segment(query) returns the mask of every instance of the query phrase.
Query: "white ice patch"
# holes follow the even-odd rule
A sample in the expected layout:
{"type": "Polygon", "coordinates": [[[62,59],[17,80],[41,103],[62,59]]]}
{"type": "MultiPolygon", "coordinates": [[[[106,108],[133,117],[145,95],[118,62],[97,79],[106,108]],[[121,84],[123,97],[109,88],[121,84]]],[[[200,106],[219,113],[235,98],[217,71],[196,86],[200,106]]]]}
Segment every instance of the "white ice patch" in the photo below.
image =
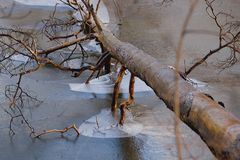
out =
{"type": "Polygon", "coordinates": [[[201,89],[206,87],[209,85],[206,83],[201,81],[191,78],[188,79],[192,82],[192,85],[196,88],[201,90],[201,89]]]}
{"type": "MultiPolygon", "coordinates": [[[[89,84],[81,83],[71,83],[69,84],[70,90],[74,91],[87,93],[104,94],[108,94],[113,93],[114,86],[116,75],[116,73],[112,73],[110,74],[109,74],[101,76],[98,78],[93,79],[89,81],[89,84]]],[[[145,83],[145,82],[136,77],[135,80],[135,92],[139,92],[152,91],[152,89],[148,86],[145,83]]],[[[119,93],[128,93],[129,91],[129,85],[130,77],[130,73],[128,72],[123,78],[122,82],[121,83],[119,93]]]]}
{"type": "Polygon", "coordinates": [[[97,42],[94,40],[90,40],[89,42],[83,45],[84,50],[87,51],[92,52],[96,52],[101,53],[101,49],[100,45],[97,45],[97,42]]]}
{"type": "Polygon", "coordinates": [[[29,59],[29,57],[21,55],[22,54],[19,54],[11,56],[11,60],[19,62],[26,63],[29,59]]]}
{"type": "Polygon", "coordinates": [[[69,67],[74,69],[78,69],[81,65],[81,61],[78,59],[74,59],[67,61],[63,63],[64,67],[69,67]]]}
{"type": "Polygon", "coordinates": [[[48,6],[52,6],[57,5],[55,4],[61,2],[58,0],[36,0],[38,1],[34,0],[14,0],[14,1],[25,4],[26,5],[35,5],[48,6]]]}
{"type": "MultiPolygon", "coordinates": [[[[120,117],[114,117],[110,109],[102,109],[100,113],[98,114],[93,116],[80,125],[79,130],[81,131],[81,135],[98,138],[119,138],[136,136],[143,135],[151,136],[168,137],[175,137],[175,131],[174,120],[169,120],[172,121],[164,125],[163,117],[159,118],[160,111],[152,110],[143,111],[141,115],[133,115],[130,111],[126,110],[126,118],[123,126],[122,126],[118,124],[119,120],[120,117]]],[[[181,135],[184,137],[187,135],[181,135]]]]}
{"type": "MultiPolygon", "coordinates": [[[[191,78],[185,78],[189,81],[186,82],[188,82],[195,87],[195,88],[200,90],[208,85],[208,84],[198,80],[191,78]]],[[[176,68],[172,66],[168,65],[170,66],[167,67],[173,70],[176,70],[176,68]]]]}
{"type": "Polygon", "coordinates": [[[110,109],[103,109],[98,115],[94,116],[87,120],[82,124],[81,124],[79,128],[81,132],[81,135],[92,137],[101,138],[115,138],[128,137],[135,136],[141,132],[143,128],[143,125],[135,121],[131,113],[132,112],[126,111],[126,118],[125,122],[123,126],[118,125],[119,117],[114,117],[110,109]]]}

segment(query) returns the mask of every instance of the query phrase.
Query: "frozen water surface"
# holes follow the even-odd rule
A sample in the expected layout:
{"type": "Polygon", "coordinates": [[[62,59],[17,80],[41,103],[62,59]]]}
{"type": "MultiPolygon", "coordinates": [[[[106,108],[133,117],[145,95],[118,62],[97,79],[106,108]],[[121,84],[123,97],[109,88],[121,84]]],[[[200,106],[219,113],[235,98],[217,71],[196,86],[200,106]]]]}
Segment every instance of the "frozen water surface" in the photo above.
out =
{"type": "MultiPolygon", "coordinates": [[[[9,116],[1,110],[0,115],[0,142],[1,160],[15,160],[16,158],[22,160],[30,159],[49,160],[61,160],[68,159],[75,160],[82,159],[103,160],[122,159],[136,160],[163,159],[178,159],[175,140],[174,125],[174,114],[166,108],[162,101],[153,94],[140,94],[135,98],[136,104],[130,107],[130,112],[128,112],[127,120],[123,127],[116,126],[119,118],[112,117],[109,108],[111,104],[111,95],[101,98],[97,98],[98,93],[95,91],[95,96],[81,90],[87,90],[86,86],[82,88],[80,87],[88,75],[84,73],[79,79],[72,78],[69,73],[54,70],[50,68],[45,68],[24,78],[23,87],[38,95],[38,98],[45,101],[42,105],[29,111],[24,112],[33,126],[35,127],[37,132],[47,129],[61,129],[74,123],[79,126],[82,133],[76,140],[74,132],[69,132],[62,137],[58,135],[54,134],[43,137],[40,139],[30,139],[28,135],[28,129],[17,122],[15,128],[18,134],[11,139],[8,134],[9,128],[9,116]]],[[[175,8],[175,3],[171,6],[175,9],[170,12],[163,10],[152,1],[140,0],[136,1],[118,1],[120,8],[124,14],[121,28],[121,39],[130,42],[151,54],[164,64],[173,65],[168,62],[174,62],[173,54],[170,45],[173,45],[175,37],[178,33],[172,31],[178,29],[181,24],[177,21],[182,18],[180,13],[187,11],[186,6],[188,6],[185,1],[176,1],[177,5],[183,2],[182,8],[175,8]],[[173,20],[176,24],[172,25],[173,20]]],[[[220,99],[226,102],[226,106],[227,110],[232,110],[234,114],[239,115],[239,83],[229,83],[229,81],[220,84],[209,80],[211,78],[219,79],[214,73],[215,69],[208,72],[204,70],[196,71],[193,77],[207,83],[204,89],[214,95],[216,99],[220,99]],[[201,77],[204,75],[210,77],[209,79],[201,77]]],[[[185,125],[181,123],[182,136],[185,144],[183,147],[183,159],[214,159],[213,155],[198,135],[185,125]]],[[[91,81],[95,86],[95,90],[100,90],[103,93],[111,93],[113,84],[108,76],[101,80],[97,79],[91,81]],[[100,86],[109,85],[108,91],[102,91],[100,86]]],[[[186,52],[188,57],[195,57],[189,53],[195,53],[191,49],[199,49],[204,48],[206,44],[215,45],[204,39],[195,46],[191,38],[190,43],[190,52],[186,52]]],[[[34,8],[37,13],[34,17],[28,17],[26,22],[14,22],[14,24],[28,24],[33,22],[38,17],[40,20],[46,12],[44,9],[34,8]]],[[[4,85],[16,82],[0,74],[0,88],[2,93],[4,90],[4,85]]],[[[237,77],[239,74],[239,68],[232,69],[230,77],[237,77]]],[[[197,25],[207,23],[200,15],[197,25]]],[[[223,79],[230,80],[229,76],[223,72],[223,79]]],[[[94,93],[93,87],[90,87],[90,93],[94,93]]],[[[122,84],[127,85],[129,80],[122,84]]],[[[1,24],[7,22],[1,20],[1,24]]],[[[9,1],[0,1],[1,2],[7,3],[9,1]]]]}

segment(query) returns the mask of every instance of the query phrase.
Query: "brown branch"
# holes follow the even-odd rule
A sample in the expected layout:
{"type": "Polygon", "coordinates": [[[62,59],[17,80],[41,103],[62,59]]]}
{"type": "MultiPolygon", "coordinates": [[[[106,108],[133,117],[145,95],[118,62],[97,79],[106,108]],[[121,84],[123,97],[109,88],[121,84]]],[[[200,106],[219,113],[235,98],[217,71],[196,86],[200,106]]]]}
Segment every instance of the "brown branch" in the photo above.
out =
{"type": "Polygon", "coordinates": [[[61,130],[57,129],[48,130],[44,131],[43,132],[33,136],[35,137],[33,138],[39,138],[44,135],[51,133],[59,133],[63,134],[68,131],[72,129],[76,132],[77,136],[81,135],[80,134],[80,131],[79,130],[74,123],[73,125],[72,125],[61,130]]]}
{"type": "Polygon", "coordinates": [[[92,16],[94,20],[96,26],[99,31],[102,31],[102,29],[101,25],[97,19],[98,19],[95,12],[94,13],[93,5],[90,5],[88,1],[88,4],[85,0],[81,0],[87,9],[89,13],[91,13],[92,16]]]}
{"type": "Polygon", "coordinates": [[[66,42],[58,46],[53,47],[46,50],[44,50],[37,52],[37,55],[44,54],[48,54],[64,48],[71,46],[77,43],[78,43],[91,39],[95,38],[94,34],[90,34],[90,35],[75,39],[75,40],[68,42],[66,42]]]}
{"type": "MultiPolygon", "coordinates": [[[[78,72],[74,74],[74,77],[79,77],[82,73],[83,72],[86,70],[88,70],[92,71],[91,75],[88,78],[85,83],[89,83],[90,79],[91,79],[96,71],[101,71],[106,63],[108,63],[108,61],[111,56],[107,51],[106,53],[102,54],[98,61],[97,62],[95,66],[90,66],[92,65],[81,67],[83,68],[77,69],[73,69],[72,71],[78,72]]],[[[98,72],[97,77],[99,74],[98,72]]]]}
{"type": "Polygon", "coordinates": [[[77,5],[75,4],[77,3],[75,0],[73,1],[75,2],[76,2],[76,3],[72,3],[71,4],[70,0],[67,0],[67,2],[63,0],[59,0],[66,5],[71,7],[72,9],[77,10],[79,9],[73,5],[77,5]]]}
{"type": "Polygon", "coordinates": [[[70,38],[76,36],[83,31],[82,30],[81,28],[80,30],[76,32],[71,34],[65,35],[60,36],[48,37],[50,41],[58,39],[65,39],[70,38]]]}
{"type": "Polygon", "coordinates": [[[117,80],[116,80],[113,93],[111,107],[111,111],[115,113],[117,107],[117,103],[119,94],[119,90],[121,82],[123,78],[126,68],[127,67],[122,66],[118,74],[117,80]]]}
{"type": "Polygon", "coordinates": [[[62,61],[59,65],[61,65],[65,62],[69,60],[70,60],[71,57],[74,53],[77,48],[78,45],[76,43],[75,46],[68,57],[62,61]]]}
{"type": "Polygon", "coordinates": [[[96,115],[96,123],[98,128],[100,128],[98,118],[96,115]]]}
{"type": "Polygon", "coordinates": [[[205,1],[207,5],[206,9],[207,13],[209,16],[210,17],[215,21],[215,23],[219,29],[219,47],[223,46],[222,45],[222,35],[223,29],[221,25],[218,20],[218,17],[219,13],[216,14],[214,11],[212,4],[216,1],[214,0],[213,0],[209,2],[209,0],[205,0],[205,1]],[[211,15],[208,10],[210,9],[211,13],[211,15]]]}
{"type": "Polygon", "coordinates": [[[22,41],[16,38],[9,34],[6,34],[2,33],[1,35],[0,33],[0,37],[7,37],[19,43],[19,44],[23,45],[23,47],[27,49],[31,54],[34,54],[36,52],[33,50],[26,44],[22,41]]]}
{"type": "MultiPolygon", "coordinates": [[[[205,96],[199,91],[180,78],[179,79],[179,99],[181,110],[180,114],[181,114],[180,118],[194,130],[199,134],[216,156],[218,158],[224,157],[226,159],[237,159],[240,155],[238,146],[239,140],[238,135],[240,131],[240,121],[230,113],[226,111],[216,103],[205,96]]],[[[102,27],[103,31],[100,34],[99,38],[105,47],[111,50],[110,54],[123,64],[133,73],[146,82],[165,103],[169,109],[173,110],[174,102],[174,96],[176,91],[175,86],[177,75],[170,69],[160,63],[154,58],[150,56],[143,51],[128,43],[118,40],[103,24],[102,27]]],[[[95,30],[97,32],[96,27],[95,30]]]]}
{"type": "Polygon", "coordinates": [[[39,68],[43,66],[43,64],[38,64],[36,67],[28,70],[22,71],[21,72],[16,74],[12,74],[12,76],[16,76],[20,74],[24,75],[27,74],[37,71],[39,68]]]}
{"type": "Polygon", "coordinates": [[[235,55],[238,51],[237,45],[236,44],[238,40],[240,32],[234,33],[234,32],[238,31],[240,26],[238,21],[232,21],[228,22],[227,19],[228,17],[233,18],[235,18],[230,14],[226,13],[222,11],[217,13],[214,10],[213,3],[214,5],[215,0],[205,0],[206,6],[207,4],[206,11],[207,13],[210,18],[214,20],[214,22],[219,30],[218,32],[218,36],[219,42],[218,48],[214,49],[215,50],[210,50],[210,52],[201,59],[195,63],[186,71],[185,72],[186,75],[190,74],[196,67],[200,65],[204,62],[212,55],[227,47],[229,47],[231,50],[231,55],[230,59],[229,57],[223,64],[224,66],[228,66],[227,67],[223,67],[223,69],[230,67],[236,63],[237,59],[235,58],[232,61],[231,58],[232,57],[235,57],[237,56],[235,55]],[[221,24],[221,20],[220,22],[221,17],[219,16],[225,16],[226,20],[225,24],[221,24]],[[225,43],[223,46],[223,41],[225,41],[225,43]]]}
{"type": "Polygon", "coordinates": [[[127,106],[131,105],[134,101],[134,88],[135,78],[134,74],[131,74],[131,75],[129,83],[129,95],[128,100],[125,101],[120,104],[121,118],[120,116],[119,124],[122,125],[123,125],[126,118],[126,111],[125,111],[127,106]]]}
{"type": "Polygon", "coordinates": [[[198,61],[188,69],[185,73],[187,75],[191,73],[196,67],[200,65],[204,62],[212,55],[215,53],[216,53],[224,48],[228,47],[230,45],[235,42],[235,40],[239,37],[240,33],[239,31],[233,38],[231,41],[223,45],[222,45],[219,47],[213,50],[209,50],[211,51],[201,59],[198,61]]]}
{"type": "Polygon", "coordinates": [[[24,92],[20,85],[21,85],[22,78],[23,74],[20,74],[17,82],[16,85],[10,85],[6,86],[5,91],[5,96],[8,98],[10,102],[9,107],[10,111],[9,111],[6,109],[3,110],[11,117],[9,124],[9,129],[10,129],[9,133],[12,135],[16,134],[15,133],[12,127],[12,125],[13,121],[17,118],[22,118],[22,120],[27,126],[30,130],[30,135],[35,134],[34,129],[24,115],[22,110],[24,103],[24,96],[25,96],[31,100],[36,101],[40,103],[42,103],[42,102],[26,93],[27,92],[24,92]],[[9,112],[11,111],[12,113],[9,112]]]}
{"type": "Polygon", "coordinates": [[[101,0],[98,0],[98,2],[96,8],[96,14],[98,11],[100,6],[101,0]]]}

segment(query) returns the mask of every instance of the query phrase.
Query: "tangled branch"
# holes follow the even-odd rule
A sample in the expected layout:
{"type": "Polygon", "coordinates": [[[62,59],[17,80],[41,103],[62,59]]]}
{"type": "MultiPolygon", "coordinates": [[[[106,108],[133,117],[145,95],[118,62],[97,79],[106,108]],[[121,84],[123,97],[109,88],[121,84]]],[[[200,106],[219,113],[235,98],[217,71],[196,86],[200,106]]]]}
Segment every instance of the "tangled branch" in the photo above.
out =
{"type": "Polygon", "coordinates": [[[11,117],[9,125],[10,132],[9,130],[10,135],[14,135],[15,133],[13,129],[12,125],[15,119],[19,118],[23,119],[22,120],[27,126],[30,130],[31,131],[30,134],[31,135],[35,133],[34,129],[29,122],[25,116],[22,109],[23,109],[23,106],[27,104],[35,106],[37,106],[43,102],[34,97],[30,95],[21,88],[22,74],[20,74],[17,82],[16,85],[7,85],[5,88],[5,95],[9,102],[9,108],[3,110],[11,117]]]}
{"type": "Polygon", "coordinates": [[[230,14],[220,11],[222,12],[216,12],[214,8],[214,6],[215,0],[205,0],[207,7],[206,6],[206,11],[209,17],[214,20],[214,22],[216,25],[218,29],[218,47],[214,49],[209,51],[209,53],[205,55],[205,56],[195,63],[186,71],[185,72],[186,75],[190,74],[195,68],[205,62],[208,58],[214,54],[219,53],[220,50],[226,49],[230,50],[230,56],[225,60],[220,62],[218,66],[222,69],[225,69],[230,67],[237,63],[239,61],[238,57],[240,53],[240,21],[234,19],[234,17],[230,14]]]}
{"type": "MultiPolygon", "coordinates": [[[[11,118],[9,126],[11,135],[15,134],[13,127],[12,128],[15,119],[21,118],[30,130],[31,135],[34,137],[39,137],[45,134],[55,132],[63,133],[73,128],[79,136],[79,132],[74,125],[62,130],[51,130],[45,131],[37,135],[24,114],[24,105],[31,102],[38,104],[42,103],[38,99],[29,95],[21,86],[22,77],[27,74],[34,72],[47,65],[50,65],[55,68],[64,71],[69,71],[74,73],[74,77],[80,76],[83,71],[88,70],[93,71],[86,82],[87,84],[96,72],[97,78],[105,69],[105,74],[110,72],[111,55],[98,40],[97,34],[93,31],[95,27],[101,28],[98,23],[92,24],[91,18],[96,19],[96,15],[101,1],[99,0],[95,11],[89,1],[82,0],[81,2],[76,1],[60,0],[66,5],[72,8],[70,15],[63,18],[59,18],[56,13],[57,11],[58,5],[56,5],[54,10],[48,19],[42,20],[43,26],[40,32],[30,32],[17,27],[9,28],[0,28],[0,73],[9,75],[10,77],[19,76],[18,82],[14,85],[8,85],[5,89],[5,94],[6,98],[9,102],[9,107],[5,111],[11,118]],[[84,49],[83,45],[91,41],[95,41],[101,48],[101,55],[96,64],[97,65],[86,65],[84,61],[89,55],[88,51],[84,49]],[[53,47],[47,48],[39,46],[37,38],[40,34],[56,44],[53,47]],[[81,66],[77,67],[68,66],[68,62],[74,59],[78,59],[82,61],[81,66]]],[[[13,10],[10,13],[0,18],[10,17],[13,10]]]]}

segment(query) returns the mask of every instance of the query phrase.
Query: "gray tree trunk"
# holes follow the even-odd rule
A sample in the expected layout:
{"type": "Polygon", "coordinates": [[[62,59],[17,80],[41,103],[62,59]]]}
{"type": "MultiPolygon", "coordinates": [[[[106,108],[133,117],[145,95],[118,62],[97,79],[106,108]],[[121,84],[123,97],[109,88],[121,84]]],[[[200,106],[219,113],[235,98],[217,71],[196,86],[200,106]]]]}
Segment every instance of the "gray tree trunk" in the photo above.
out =
{"type": "MultiPolygon", "coordinates": [[[[180,77],[179,78],[178,85],[179,89],[180,107],[180,119],[184,122],[197,133],[198,133],[208,146],[216,157],[220,159],[240,159],[240,120],[238,119],[228,112],[216,102],[197,90],[190,84],[180,77]]],[[[100,24],[102,31],[95,29],[99,34],[99,39],[103,44],[111,53],[112,56],[118,60],[130,70],[135,75],[144,81],[154,90],[157,96],[163,100],[169,109],[173,110],[174,102],[174,97],[176,90],[176,76],[180,76],[175,71],[166,66],[161,65],[158,60],[143,52],[143,51],[128,43],[123,42],[119,40],[106,28],[100,24]]]]}

